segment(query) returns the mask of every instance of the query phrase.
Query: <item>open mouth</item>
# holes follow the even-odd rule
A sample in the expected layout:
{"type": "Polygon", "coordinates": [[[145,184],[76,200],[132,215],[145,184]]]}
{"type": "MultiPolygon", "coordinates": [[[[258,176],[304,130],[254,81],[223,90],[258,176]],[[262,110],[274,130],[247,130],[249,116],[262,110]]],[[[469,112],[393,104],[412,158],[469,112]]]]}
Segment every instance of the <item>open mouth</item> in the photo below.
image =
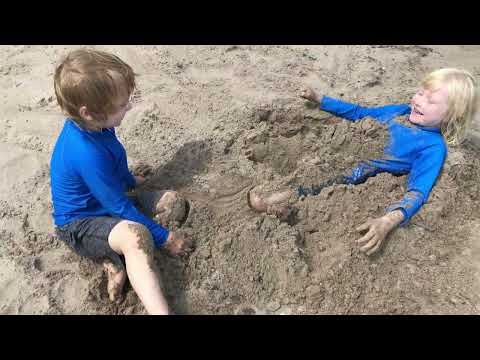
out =
{"type": "Polygon", "coordinates": [[[418,115],[425,115],[423,113],[418,110],[418,109],[414,107],[413,110],[414,113],[418,115]]]}

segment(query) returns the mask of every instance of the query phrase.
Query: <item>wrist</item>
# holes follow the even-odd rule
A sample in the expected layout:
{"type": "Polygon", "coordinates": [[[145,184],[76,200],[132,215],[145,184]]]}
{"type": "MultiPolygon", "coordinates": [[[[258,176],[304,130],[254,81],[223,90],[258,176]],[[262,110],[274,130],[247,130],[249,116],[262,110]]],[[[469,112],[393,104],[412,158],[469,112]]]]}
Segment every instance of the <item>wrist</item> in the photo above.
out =
{"type": "Polygon", "coordinates": [[[402,211],[398,209],[391,212],[387,213],[384,217],[391,227],[394,227],[398,225],[403,221],[405,217],[402,211]]]}

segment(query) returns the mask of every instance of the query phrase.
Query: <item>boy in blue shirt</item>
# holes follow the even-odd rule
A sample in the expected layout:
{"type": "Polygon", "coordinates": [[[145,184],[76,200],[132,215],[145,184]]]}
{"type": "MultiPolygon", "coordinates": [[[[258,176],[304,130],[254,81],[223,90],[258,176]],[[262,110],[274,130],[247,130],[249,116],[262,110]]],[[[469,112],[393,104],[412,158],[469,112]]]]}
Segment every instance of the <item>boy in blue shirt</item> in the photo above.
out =
{"type": "MultiPolygon", "coordinates": [[[[475,80],[471,74],[463,70],[447,68],[434,71],[424,79],[419,90],[412,99],[410,106],[406,104],[368,108],[318,94],[309,88],[302,93],[302,97],[319,105],[320,109],[354,122],[369,116],[387,127],[390,137],[389,143],[385,145],[383,158],[363,161],[347,176],[339,176],[324,183],[310,188],[300,187],[296,191],[288,190],[264,198],[252,192],[248,193],[248,205],[256,211],[272,213],[285,220],[296,210],[287,206],[277,206],[288,199],[296,192],[300,196],[318,195],[323,188],[336,184],[359,184],[382,172],[387,172],[398,175],[409,174],[407,182],[407,192],[402,199],[388,207],[385,215],[377,219],[371,219],[357,228],[358,231],[366,231],[365,235],[356,241],[361,246],[360,250],[370,255],[377,251],[388,233],[399,225],[405,225],[427,200],[432,189],[440,173],[447,155],[447,143],[455,144],[459,143],[468,123],[472,118],[476,95],[475,80]],[[406,123],[402,123],[401,117],[406,117],[406,123]]],[[[252,156],[250,148],[246,156],[252,156]]]]}
{"type": "MultiPolygon", "coordinates": [[[[145,181],[146,168],[140,168],[136,176],[129,171],[125,149],[116,137],[114,128],[120,125],[126,113],[132,108],[131,95],[135,88],[135,74],[130,66],[114,55],[101,51],[82,49],[71,52],[56,69],[54,83],[57,100],[61,108],[68,116],[54,148],[50,165],[53,214],[58,236],[80,255],[104,260],[108,276],[108,291],[111,300],[116,300],[121,292],[127,275],[133,287],[149,314],[169,314],[169,309],[160,287],[160,279],[154,264],[153,254],[154,248],[165,247],[172,255],[181,255],[190,250],[189,243],[177,233],[169,231],[140,212],[125,193],[145,181]]],[[[175,205],[177,194],[171,191],[161,192],[160,200],[153,211],[157,219],[162,219],[161,211],[166,212],[175,205]]]]}

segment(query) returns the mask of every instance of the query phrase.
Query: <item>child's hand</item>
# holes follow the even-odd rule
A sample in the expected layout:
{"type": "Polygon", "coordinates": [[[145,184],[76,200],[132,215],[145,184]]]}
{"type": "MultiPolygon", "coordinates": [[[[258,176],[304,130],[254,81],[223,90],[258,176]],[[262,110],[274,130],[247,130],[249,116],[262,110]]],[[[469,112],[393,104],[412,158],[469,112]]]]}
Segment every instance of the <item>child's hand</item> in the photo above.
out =
{"type": "Polygon", "coordinates": [[[131,171],[136,181],[136,185],[139,186],[143,184],[152,174],[153,170],[151,166],[146,164],[141,163],[137,165],[131,170],[131,171]]]}
{"type": "Polygon", "coordinates": [[[151,166],[147,164],[139,163],[141,164],[136,165],[132,170],[132,174],[136,176],[141,176],[145,178],[152,174],[153,170],[151,166]]]}
{"type": "Polygon", "coordinates": [[[315,92],[312,88],[308,87],[302,91],[300,95],[300,96],[305,99],[316,103],[320,103],[321,97],[320,95],[315,92]]]}
{"type": "Polygon", "coordinates": [[[177,256],[182,256],[187,254],[191,252],[193,248],[191,241],[187,240],[181,235],[177,232],[171,231],[163,247],[168,250],[172,255],[177,256]]]}
{"type": "Polygon", "coordinates": [[[356,229],[356,230],[360,232],[369,230],[364,236],[356,241],[359,245],[363,245],[360,249],[360,251],[364,252],[368,255],[371,255],[377,251],[386,237],[397,225],[403,221],[404,217],[403,213],[400,210],[396,210],[380,218],[369,220],[356,229]]]}
{"type": "Polygon", "coordinates": [[[136,181],[136,186],[141,186],[146,180],[146,178],[142,176],[136,175],[134,175],[134,177],[136,181]]]}

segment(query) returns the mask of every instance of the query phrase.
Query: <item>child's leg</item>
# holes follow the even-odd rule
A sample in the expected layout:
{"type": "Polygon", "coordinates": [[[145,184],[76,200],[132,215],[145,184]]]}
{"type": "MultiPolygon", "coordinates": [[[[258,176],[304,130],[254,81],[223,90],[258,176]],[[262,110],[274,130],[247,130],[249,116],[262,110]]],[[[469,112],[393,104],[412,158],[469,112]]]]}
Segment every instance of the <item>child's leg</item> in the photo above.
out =
{"type": "Polygon", "coordinates": [[[292,197],[297,193],[300,196],[318,195],[324,188],[337,184],[348,184],[348,178],[344,176],[338,176],[338,177],[328,180],[318,185],[313,185],[309,188],[301,186],[296,190],[288,190],[281,192],[275,193],[263,198],[261,196],[250,191],[247,194],[247,202],[249,207],[259,212],[265,212],[268,214],[274,214],[282,221],[290,222],[296,214],[296,209],[289,205],[277,205],[286,201],[292,197]]]}
{"type": "Polygon", "coordinates": [[[134,222],[124,220],[118,223],[111,231],[108,238],[108,242],[110,246],[115,252],[124,256],[126,264],[126,268],[130,283],[144,305],[149,314],[160,314],[167,315],[169,311],[167,303],[162,293],[160,285],[160,279],[154,262],[153,253],[154,249],[153,240],[148,229],[142,225],[134,222]]]}
{"type": "Polygon", "coordinates": [[[338,184],[349,184],[347,177],[341,175],[329,180],[325,181],[322,183],[318,185],[312,185],[310,188],[301,186],[297,189],[299,196],[307,196],[312,195],[314,196],[320,194],[320,193],[324,188],[332,186],[338,184]]]}
{"type": "Polygon", "coordinates": [[[291,198],[296,192],[300,198],[303,196],[318,195],[324,188],[339,184],[359,184],[365,181],[369,177],[374,176],[385,170],[373,165],[369,162],[362,162],[360,165],[353,169],[350,176],[341,175],[323,182],[323,183],[309,187],[300,186],[297,190],[288,190],[281,192],[275,193],[266,197],[262,197],[259,195],[254,193],[250,190],[247,194],[247,202],[249,207],[259,212],[264,212],[276,215],[276,216],[285,221],[294,213],[294,209],[290,205],[278,206],[277,204],[284,202],[291,198]]]}
{"type": "Polygon", "coordinates": [[[296,190],[288,190],[281,192],[274,193],[268,196],[263,198],[259,195],[249,191],[247,195],[247,201],[250,207],[259,212],[268,212],[269,208],[275,205],[286,201],[292,197],[296,192],[300,196],[317,195],[325,188],[337,184],[344,184],[348,183],[346,176],[338,176],[338,177],[328,180],[318,185],[313,185],[309,188],[301,186],[296,190]]]}
{"type": "Polygon", "coordinates": [[[318,185],[312,185],[310,188],[301,186],[298,188],[298,192],[299,196],[319,195],[324,188],[339,184],[349,184],[356,185],[360,184],[364,182],[370,177],[372,177],[382,172],[387,171],[380,167],[376,166],[371,161],[367,161],[361,163],[350,172],[352,173],[348,176],[341,175],[329,180],[325,181],[318,185]]]}

